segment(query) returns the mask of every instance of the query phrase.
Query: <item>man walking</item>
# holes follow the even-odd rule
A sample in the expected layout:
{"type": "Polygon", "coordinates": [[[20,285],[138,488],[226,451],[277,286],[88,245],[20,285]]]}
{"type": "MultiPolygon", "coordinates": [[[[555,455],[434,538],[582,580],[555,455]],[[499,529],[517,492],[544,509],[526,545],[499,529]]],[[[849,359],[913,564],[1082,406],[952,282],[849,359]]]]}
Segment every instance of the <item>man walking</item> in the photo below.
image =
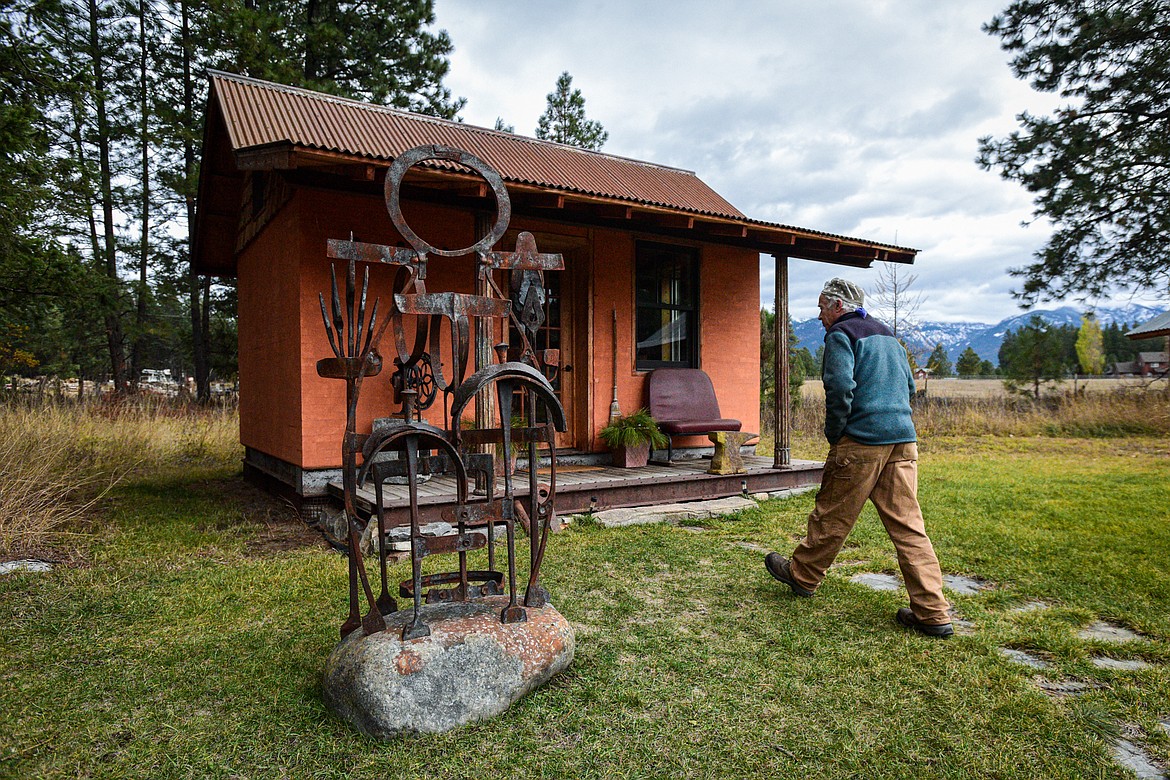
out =
{"type": "Polygon", "coordinates": [[[764,557],[767,571],[801,597],[812,597],[857,520],[867,498],[872,501],[893,543],[912,606],[897,610],[897,622],[930,637],[949,638],[953,632],[948,603],[943,595],[941,569],[925,528],[917,497],[917,446],[909,401],[916,389],[904,348],[888,328],[867,315],[863,308],[864,294],[856,284],[837,277],[827,282],[818,300],[820,321],[826,329],[823,370],[826,410],[825,434],[830,446],[814,510],[809,517],[807,534],[788,560],[774,551],[764,557]]]}

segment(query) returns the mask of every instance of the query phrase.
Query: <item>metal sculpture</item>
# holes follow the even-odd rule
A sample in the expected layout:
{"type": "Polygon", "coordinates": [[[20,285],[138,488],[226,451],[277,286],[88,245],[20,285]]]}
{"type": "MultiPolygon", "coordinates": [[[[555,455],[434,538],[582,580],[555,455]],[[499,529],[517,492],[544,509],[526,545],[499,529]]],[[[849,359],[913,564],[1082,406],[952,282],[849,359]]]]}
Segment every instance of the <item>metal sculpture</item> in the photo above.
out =
{"type": "Polygon", "coordinates": [[[429,635],[421,605],[507,594],[509,599],[499,618],[506,624],[527,620],[525,608],[545,606],[549,597],[539,580],[547,539],[555,519],[556,456],[555,432],[566,430],[565,414],[550,382],[559,364],[557,350],[535,350],[532,344],[543,321],[544,271],[564,269],[561,255],[540,253],[531,234],[520,233],[515,252],[491,251],[507,230],[511,215],[510,199],[498,173],[472,154],[442,146],[421,146],[399,155],[386,175],[385,194],[389,216],[410,249],[331,239],[326,247],[329,258],[347,261],[344,308],[333,268],[330,311],[320,295],[322,317],[334,357],[318,361],[318,375],[347,382],[347,422],[342,444],[343,493],[348,532],[349,580],[349,615],[340,628],[343,637],[360,627],[368,634],[387,629],[384,616],[399,609],[387,583],[387,553],[383,485],[391,476],[408,478],[412,578],[399,584],[399,597],[413,599],[413,614],[401,633],[404,641],[429,635]],[[471,247],[458,250],[439,249],[418,236],[402,217],[400,189],[409,168],[428,161],[472,169],[485,179],[495,197],[497,216],[491,230],[471,247]],[[371,435],[357,433],[356,411],[363,380],[381,372],[380,342],[388,327],[393,332],[395,402],[401,405],[395,420],[371,435]],[[421,474],[448,474],[455,478],[456,505],[443,516],[455,524],[455,535],[429,538],[421,535],[417,485],[421,474]],[[427,293],[425,281],[429,256],[454,257],[472,254],[477,257],[477,272],[490,294],[427,293]],[[518,360],[507,362],[508,344],[496,346],[497,363],[469,367],[472,318],[511,319],[519,333],[518,360]],[[529,467],[527,500],[517,500],[510,468],[503,470],[503,496],[496,499],[493,455],[470,451],[473,447],[497,444],[506,457],[513,444],[527,445],[529,467]],[[356,263],[397,265],[388,316],[378,322],[379,299],[366,319],[369,267],[364,270],[360,297],[356,285],[356,263]],[[464,430],[459,424],[466,406],[479,394],[495,391],[500,427],[464,430]],[[365,525],[377,522],[380,593],[374,596],[359,544],[365,525]],[[515,549],[516,519],[526,528],[530,544],[529,576],[520,605],[515,549]],[[457,553],[458,570],[423,576],[422,560],[430,555],[457,553]],[[372,518],[358,513],[357,489],[372,481],[376,500],[372,518]],[[496,570],[495,531],[498,523],[506,530],[507,575],[496,570]],[[514,307],[493,276],[497,270],[512,271],[511,288],[518,294],[519,306],[514,307]],[[442,428],[422,421],[421,413],[437,400],[443,394],[442,428]],[[546,484],[538,481],[538,446],[546,443],[551,467],[546,484]],[[467,481],[472,474],[489,485],[483,500],[470,501],[467,481]],[[487,547],[488,569],[469,570],[467,553],[487,547]],[[512,426],[515,394],[524,393],[526,418],[522,425],[512,426]],[[448,324],[451,350],[449,371],[444,370],[442,324],[448,324]],[[414,326],[413,345],[406,338],[408,317],[414,326]],[[361,594],[367,601],[366,615],[361,615],[361,594]]]}

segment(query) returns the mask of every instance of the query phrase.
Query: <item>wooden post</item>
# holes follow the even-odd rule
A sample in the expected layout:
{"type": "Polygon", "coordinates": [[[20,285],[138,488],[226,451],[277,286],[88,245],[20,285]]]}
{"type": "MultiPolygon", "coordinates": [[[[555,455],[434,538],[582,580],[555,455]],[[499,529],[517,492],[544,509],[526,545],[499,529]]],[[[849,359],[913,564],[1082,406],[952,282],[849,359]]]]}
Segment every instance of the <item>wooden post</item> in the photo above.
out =
{"type": "Polygon", "coordinates": [[[774,362],[775,390],[774,468],[779,469],[791,467],[790,448],[790,433],[789,350],[788,257],[780,255],[774,255],[775,265],[775,313],[774,334],[776,346],[774,362]]]}

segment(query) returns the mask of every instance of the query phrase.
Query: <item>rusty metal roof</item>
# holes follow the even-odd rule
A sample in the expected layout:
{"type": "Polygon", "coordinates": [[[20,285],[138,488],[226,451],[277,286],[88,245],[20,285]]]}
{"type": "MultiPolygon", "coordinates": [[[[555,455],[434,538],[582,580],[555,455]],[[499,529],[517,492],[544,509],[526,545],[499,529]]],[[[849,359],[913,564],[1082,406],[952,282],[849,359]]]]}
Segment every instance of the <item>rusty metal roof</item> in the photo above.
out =
{"type": "Polygon", "coordinates": [[[746,219],[742,213],[691,172],[431,117],[217,71],[210,71],[212,100],[218,101],[234,152],[285,143],[299,147],[389,163],[400,153],[423,144],[441,144],[465,150],[490,163],[506,181],[719,217],[746,219]]]}

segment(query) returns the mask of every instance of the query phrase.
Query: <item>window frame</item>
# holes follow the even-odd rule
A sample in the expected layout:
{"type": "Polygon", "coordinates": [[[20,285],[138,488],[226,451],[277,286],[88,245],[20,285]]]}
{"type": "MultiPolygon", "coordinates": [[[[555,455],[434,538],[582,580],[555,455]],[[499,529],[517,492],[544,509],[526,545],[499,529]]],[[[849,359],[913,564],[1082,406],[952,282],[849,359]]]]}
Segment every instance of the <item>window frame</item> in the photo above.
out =
{"type": "Polygon", "coordinates": [[[640,240],[635,245],[633,272],[634,335],[633,342],[635,371],[648,372],[658,368],[701,368],[700,331],[699,322],[701,301],[700,278],[701,251],[699,247],[640,240]],[[656,311],[683,311],[690,315],[686,335],[692,342],[690,359],[686,361],[644,360],[639,357],[638,340],[640,311],[644,308],[656,311]],[[657,303],[652,305],[641,302],[638,298],[638,285],[645,263],[653,262],[655,278],[661,279],[660,267],[662,254],[673,256],[672,260],[685,259],[689,265],[689,281],[692,292],[692,302],[690,306],[657,303]],[[647,253],[655,253],[654,259],[647,257],[647,253]]]}

